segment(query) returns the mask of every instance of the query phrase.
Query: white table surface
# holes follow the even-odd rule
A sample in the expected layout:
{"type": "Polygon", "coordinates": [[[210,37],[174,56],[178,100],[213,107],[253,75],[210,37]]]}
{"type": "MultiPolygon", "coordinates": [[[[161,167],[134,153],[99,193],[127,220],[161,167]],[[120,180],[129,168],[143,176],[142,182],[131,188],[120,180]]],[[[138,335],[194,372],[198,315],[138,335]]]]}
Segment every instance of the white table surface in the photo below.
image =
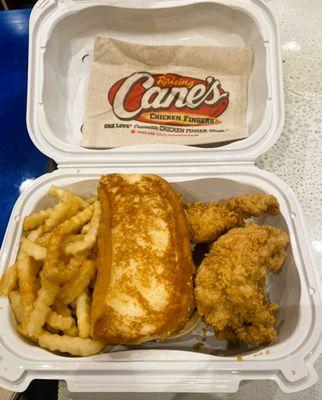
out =
{"type": "MultiPolygon", "coordinates": [[[[286,109],[286,123],[281,137],[274,147],[256,161],[259,167],[270,171],[282,178],[296,193],[301,203],[305,216],[310,244],[316,267],[320,269],[320,273],[322,277],[322,0],[277,0],[281,21],[281,39],[283,50],[284,84],[286,109]]],[[[149,394],[125,394],[119,393],[101,394],[69,393],[65,383],[60,383],[59,394],[59,400],[104,400],[197,400],[206,400],[226,398],[232,400],[278,400],[282,399],[293,400],[322,400],[322,357],[316,363],[317,370],[321,379],[319,383],[306,391],[294,394],[284,394],[273,381],[251,382],[241,385],[239,391],[235,394],[149,394]]]]}

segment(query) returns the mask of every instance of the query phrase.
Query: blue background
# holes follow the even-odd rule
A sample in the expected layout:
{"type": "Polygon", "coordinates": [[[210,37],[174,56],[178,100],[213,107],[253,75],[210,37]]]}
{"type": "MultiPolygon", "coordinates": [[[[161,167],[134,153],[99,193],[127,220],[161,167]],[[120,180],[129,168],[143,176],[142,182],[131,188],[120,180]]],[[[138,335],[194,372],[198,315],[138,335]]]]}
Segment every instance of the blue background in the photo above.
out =
{"type": "Polygon", "coordinates": [[[13,205],[20,193],[19,189],[21,184],[27,179],[33,179],[47,172],[48,159],[34,146],[29,137],[26,125],[27,72],[28,62],[28,25],[31,9],[23,10],[0,11],[0,138],[0,244],[3,238],[13,205]]]}

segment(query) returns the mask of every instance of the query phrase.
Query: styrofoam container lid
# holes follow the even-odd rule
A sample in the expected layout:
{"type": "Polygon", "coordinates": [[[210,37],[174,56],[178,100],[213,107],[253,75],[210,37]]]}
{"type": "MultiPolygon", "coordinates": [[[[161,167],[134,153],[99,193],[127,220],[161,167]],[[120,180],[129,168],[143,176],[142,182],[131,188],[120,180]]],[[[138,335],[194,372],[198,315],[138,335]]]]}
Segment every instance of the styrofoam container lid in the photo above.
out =
{"type": "Polygon", "coordinates": [[[271,1],[251,0],[235,0],[203,1],[191,0],[155,1],[143,0],[139,2],[107,0],[40,0],[33,10],[30,20],[29,65],[27,120],[29,133],[35,145],[44,153],[60,164],[96,164],[118,163],[187,162],[197,164],[207,162],[254,162],[255,158],[269,149],[279,137],[284,121],[282,76],[278,26],[271,1]],[[85,93],[89,68],[92,60],[93,40],[96,35],[110,36],[117,39],[146,44],[171,44],[233,46],[250,46],[253,50],[253,68],[249,83],[247,122],[250,134],[248,138],[228,144],[220,144],[203,146],[161,145],[144,145],[102,150],[82,148],[80,144],[84,110],[85,93]]]}

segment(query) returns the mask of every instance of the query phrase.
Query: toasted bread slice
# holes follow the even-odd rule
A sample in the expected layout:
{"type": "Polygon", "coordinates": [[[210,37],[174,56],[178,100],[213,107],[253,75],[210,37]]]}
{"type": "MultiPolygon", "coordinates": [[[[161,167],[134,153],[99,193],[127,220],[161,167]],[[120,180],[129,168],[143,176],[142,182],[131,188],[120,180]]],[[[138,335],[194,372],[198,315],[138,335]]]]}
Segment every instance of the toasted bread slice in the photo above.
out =
{"type": "Polygon", "coordinates": [[[163,179],[155,175],[131,175],[113,174],[104,176],[100,179],[99,196],[102,206],[102,217],[98,241],[98,274],[94,290],[92,308],[92,336],[97,339],[102,339],[111,344],[137,344],[154,339],[162,340],[178,332],[186,325],[194,308],[193,293],[193,280],[194,266],[192,261],[187,224],[182,207],[170,185],[163,179]]]}

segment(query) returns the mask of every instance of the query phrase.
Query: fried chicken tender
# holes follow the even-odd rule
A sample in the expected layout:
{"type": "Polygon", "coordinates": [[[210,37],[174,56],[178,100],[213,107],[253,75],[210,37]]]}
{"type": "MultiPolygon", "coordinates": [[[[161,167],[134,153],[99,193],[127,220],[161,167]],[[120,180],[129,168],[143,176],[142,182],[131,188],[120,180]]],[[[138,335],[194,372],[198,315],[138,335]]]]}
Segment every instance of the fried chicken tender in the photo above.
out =
{"type": "Polygon", "coordinates": [[[231,198],[225,201],[209,203],[204,203],[198,202],[185,205],[186,216],[190,227],[190,238],[193,243],[211,243],[221,235],[236,227],[243,226],[245,222],[244,220],[253,216],[258,216],[264,213],[275,214],[279,213],[279,204],[274,196],[262,193],[254,194],[231,198]]]}
{"type": "Polygon", "coordinates": [[[265,274],[265,266],[277,273],[286,259],[286,252],[285,248],[289,239],[287,234],[280,229],[270,226],[260,226],[250,222],[244,227],[235,228],[219,238],[212,246],[209,253],[203,261],[197,272],[195,294],[199,315],[204,316],[205,322],[213,326],[217,338],[221,340],[228,340],[234,342],[242,342],[257,346],[264,345],[274,340],[277,334],[274,326],[276,319],[274,314],[279,308],[278,304],[270,303],[264,294],[265,274]]]}

